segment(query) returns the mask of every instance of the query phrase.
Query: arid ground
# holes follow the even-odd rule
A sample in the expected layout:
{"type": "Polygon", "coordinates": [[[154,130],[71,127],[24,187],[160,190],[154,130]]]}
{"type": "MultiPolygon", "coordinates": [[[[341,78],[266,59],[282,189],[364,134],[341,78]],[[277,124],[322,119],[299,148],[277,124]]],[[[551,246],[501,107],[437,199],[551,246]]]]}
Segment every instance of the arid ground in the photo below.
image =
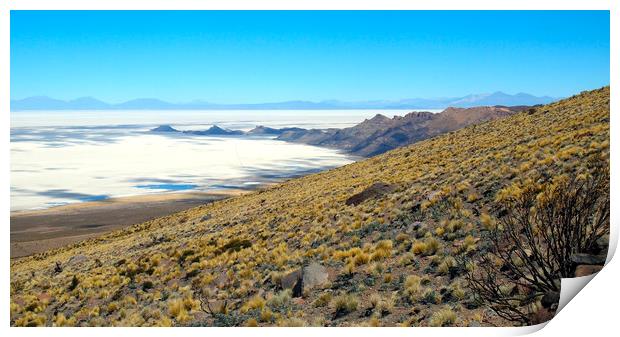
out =
{"type": "Polygon", "coordinates": [[[114,230],[160,217],[218,200],[244,193],[240,190],[224,190],[207,193],[170,193],[116,198],[100,201],[72,204],[39,210],[12,212],[10,220],[10,254],[11,258],[26,256],[57,248],[114,230]]]}

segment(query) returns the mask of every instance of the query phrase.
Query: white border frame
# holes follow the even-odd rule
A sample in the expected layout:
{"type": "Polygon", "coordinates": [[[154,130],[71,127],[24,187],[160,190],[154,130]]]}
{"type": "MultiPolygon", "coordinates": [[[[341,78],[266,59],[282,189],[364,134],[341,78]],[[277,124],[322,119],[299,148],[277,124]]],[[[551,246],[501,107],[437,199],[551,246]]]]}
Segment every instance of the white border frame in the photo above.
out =
{"type": "MultiPolygon", "coordinates": [[[[0,73],[1,135],[2,139],[0,143],[2,170],[0,174],[0,184],[4,192],[0,196],[2,203],[0,216],[5,233],[9,229],[10,171],[9,143],[10,139],[10,10],[64,10],[68,9],[105,10],[160,10],[201,9],[205,10],[240,9],[290,9],[305,10],[309,9],[406,10],[481,10],[611,10],[610,85],[620,79],[618,63],[620,56],[618,49],[619,26],[618,1],[606,0],[444,0],[359,0],[355,1],[337,0],[232,0],[225,1],[199,0],[0,0],[0,73]]],[[[607,265],[580,294],[555,317],[541,333],[547,335],[601,334],[607,335],[616,328],[618,303],[620,297],[616,280],[620,279],[620,267],[617,261],[612,259],[618,240],[618,208],[611,207],[612,239],[607,265]]],[[[231,330],[223,328],[202,328],[170,329],[144,328],[138,333],[153,336],[163,336],[171,333],[189,335],[219,334],[284,336],[293,333],[300,336],[333,335],[345,333],[357,336],[374,336],[378,333],[394,336],[408,336],[412,334],[428,336],[480,336],[519,335],[534,332],[546,325],[542,324],[537,326],[522,328],[411,328],[310,328],[303,329],[287,328],[246,328],[231,330]]],[[[113,332],[106,328],[94,328],[87,330],[64,328],[47,329],[39,328],[9,328],[10,235],[4,235],[2,240],[1,273],[0,285],[6,294],[0,312],[5,321],[3,327],[5,335],[45,336],[77,336],[86,333],[93,336],[106,336],[112,333],[124,336],[137,332],[131,328],[116,328],[113,332]]],[[[619,204],[618,154],[611,151],[611,204],[619,204]]],[[[616,148],[620,135],[616,130],[619,97],[612,89],[611,108],[611,147],[616,148]]]]}

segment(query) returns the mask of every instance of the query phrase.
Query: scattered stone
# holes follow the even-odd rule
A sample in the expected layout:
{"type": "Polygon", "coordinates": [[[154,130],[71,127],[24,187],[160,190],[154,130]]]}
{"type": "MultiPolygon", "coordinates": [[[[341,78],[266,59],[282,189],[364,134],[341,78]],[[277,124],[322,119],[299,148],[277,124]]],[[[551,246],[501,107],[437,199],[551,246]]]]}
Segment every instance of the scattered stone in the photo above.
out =
{"type": "Polygon", "coordinates": [[[284,289],[292,289],[297,282],[297,281],[302,279],[302,274],[300,269],[297,269],[283,276],[282,277],[280,281],[280,286],[284,289]]]}
{"type": "Polygon", "coordinates": [[[326,284],[328,281],[328,276],[327,269],[319,263],[313,262],[304,268],[302,281],[304,289],[309,289],[326,284]]]}
{"type": "Polygon", "coordinates": [[[375,199],[392,192],[396,189],[396,186],[381,182],[377,182],[365,189],[363,191],[348,198],[345,202],[346,205],[358,205],[368,199],[375,199]]]}
{"type": "Polygon", "coordinates": [[[604,266],[598,265],[578,265],[575,270],[574,276],[577,277],[588,276],[596,273],[600,271],[603,267],[604,266]]]}
{"type": "Polygon", "coordinates": [[[210,214],[208,214],[204,215],[201,219],[201,222],[205,222],[211,219],[212,218],[210,214]]]}
{"type": "Polygon", "coordinates": [[[293,297],[297,297],[301,296],[301,289],[303,281],[302,269],[297,269],[285,275],[281,278],[280,285],[282,289],[289,289],[293,290],[293,297]]]}
{"type": "Polygon", "coordinates": [[[328,281],[328,276],[327,269],[318,263],[314,262],[303,268],[297,269],[283,276],[280,281],[280,285],[282,289],[292,289],[292,297],[302,297],[304,290],[308,290],[318,286],[326,284],[328,281]]]}
{"type": "Polygon", "coordinates": [[[68,260],[67,265],[78,265],[88,260],[88,257],[84,256],[86,255],[77,255],[73,256],[68,260]]]}

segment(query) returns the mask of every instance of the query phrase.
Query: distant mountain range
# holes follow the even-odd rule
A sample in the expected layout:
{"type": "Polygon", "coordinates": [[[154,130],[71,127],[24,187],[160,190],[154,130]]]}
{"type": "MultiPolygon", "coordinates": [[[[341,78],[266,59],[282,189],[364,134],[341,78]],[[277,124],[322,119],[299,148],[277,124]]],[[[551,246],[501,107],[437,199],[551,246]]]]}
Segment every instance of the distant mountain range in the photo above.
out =
{"type": "Polygon", "coordinates": [[[483,106],[468,108],[457,108],[451,107],[444,110],[440,113],[423,112],[412,112],[402,116],[395,116],[391,118],[379,114],[352,127],[341,129],[326,129],[294,130],[281,133],[276,139],[287,141],[340,149],[356,155],[368,157],[374,156],[396,148],[410,144],[471,125],[509,116],[529,108],[525,106],[483,106]]]}
{"type": "Polygon", "coordinates": [[[303,101],[291,101],[267,103],[239,104],[219,104],[201,101],[196,101],[185,103],[173,103],[151,98],[140,98],[113,105],[91,97],[84,97],[66,101],[43,96],[35,96],[11,101],[11,111],[38,110],[297,110],[362,109],[443,109],[449,107],[455,107],[466,108],[478,106],[509,106],[546,104],[559,99],[547,96],[540,97],[524,93],[512,95],[501,92],[496,93],[469,95],[461,97],[426,99],[421,98],[407,99],[393,101],[383,100],[352,102],[329,100],[319,102],[303,101]]]}
{"type": "Polygon", "coordinates": [[[508,116],[530,108],[527,106],[485,106],[469,108],[448,108],[439,113],[423,112],[412,112],[402,116],[395,116],[391,118],[379,114],[352,127],[340,129],[336,128],[324,129],[307,129],[292,127],[278,129],[262,126],[258,126],[247,132],[236,130],[224,129],[216,125],[206,130],[194,130],[184,131],[178,130],[168,125],[161,125],[149,131],[157,133],[179,133],[206,136],[267,135],[276,136],[276,139],[285,141],[339,149],[356,155],[368,157],[380,154],[389,150],[429,138],[470,125],[508,116]]]}

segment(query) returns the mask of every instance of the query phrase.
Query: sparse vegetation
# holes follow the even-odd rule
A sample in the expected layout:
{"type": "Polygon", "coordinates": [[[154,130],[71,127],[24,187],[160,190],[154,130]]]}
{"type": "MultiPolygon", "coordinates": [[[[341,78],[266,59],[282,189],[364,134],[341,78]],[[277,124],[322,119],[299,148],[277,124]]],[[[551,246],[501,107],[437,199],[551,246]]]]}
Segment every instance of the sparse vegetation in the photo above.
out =
{"type": "Polygon", "coordinates": [[[488,300],[501,293],[499,305],[516,307],[527,315],[529,303],[536,307],[542,294],[557,290],[556,278],[567,271],[567,259],[572,253],[591,250],[609,228],[601,195],[608,175],[596,167],[609,167],[609,86],[509,117],[478,124],[332,170],[293,179],[243,196],[215,202],[109,233],[61,249],[11,261],[10,324],[14,326],[250,326],[299,325],[340,326],[444,326],[474,323],[497,326],[514,324],[512,316],[490,313],[499,304],[488,300]],[[317,262],[327,270],[328,281],[316,287],[304,285],[295,298],[291,288],[298,284],[291,274],[311,262],[317,262]],[[487,294],[466,281],[467,274],[482,275],[486,266],[502,271],[487,294]],[[384,194],[347,205],[346,200],[380,181],[391,188],[384,194]],[[554,224],[555,237],[568,237],[574,252],[552,239],[544,223],[554,224]],[[516,233],[525,240],[523,248],[511,251],[493,241],[512,243],[516,233]],[[81,254],[86,262],[73,264],[71,258],[81,254]],[[562,204],[575,206],[570,213],[563,213],[562,204]],[[529,206],[532,202],[542,206],[531,212],[529,206]],[[587,201],[582,194],[569,191],[589,191],[587,201]],[[587,218],[583,214],[602,214],[587,218]]]}
{"type": "Polygon", "coordinates": [[[430,318],[429,325],[435,327],[442,327],[449,326],[453,325],[456,321],[457,315],[450,307],[446,307],[442,309],[435,312],[430,318]]]}
{"type": "Polygon", "coordinates": [[[340,295],[334,298],[332,302],[332,306],[334,310],[334,319],[337,319],[350,313],[357,310],[358,305],[358,301],[353,295],[349,294],[343,294],[345,295],[340,295]]]}

